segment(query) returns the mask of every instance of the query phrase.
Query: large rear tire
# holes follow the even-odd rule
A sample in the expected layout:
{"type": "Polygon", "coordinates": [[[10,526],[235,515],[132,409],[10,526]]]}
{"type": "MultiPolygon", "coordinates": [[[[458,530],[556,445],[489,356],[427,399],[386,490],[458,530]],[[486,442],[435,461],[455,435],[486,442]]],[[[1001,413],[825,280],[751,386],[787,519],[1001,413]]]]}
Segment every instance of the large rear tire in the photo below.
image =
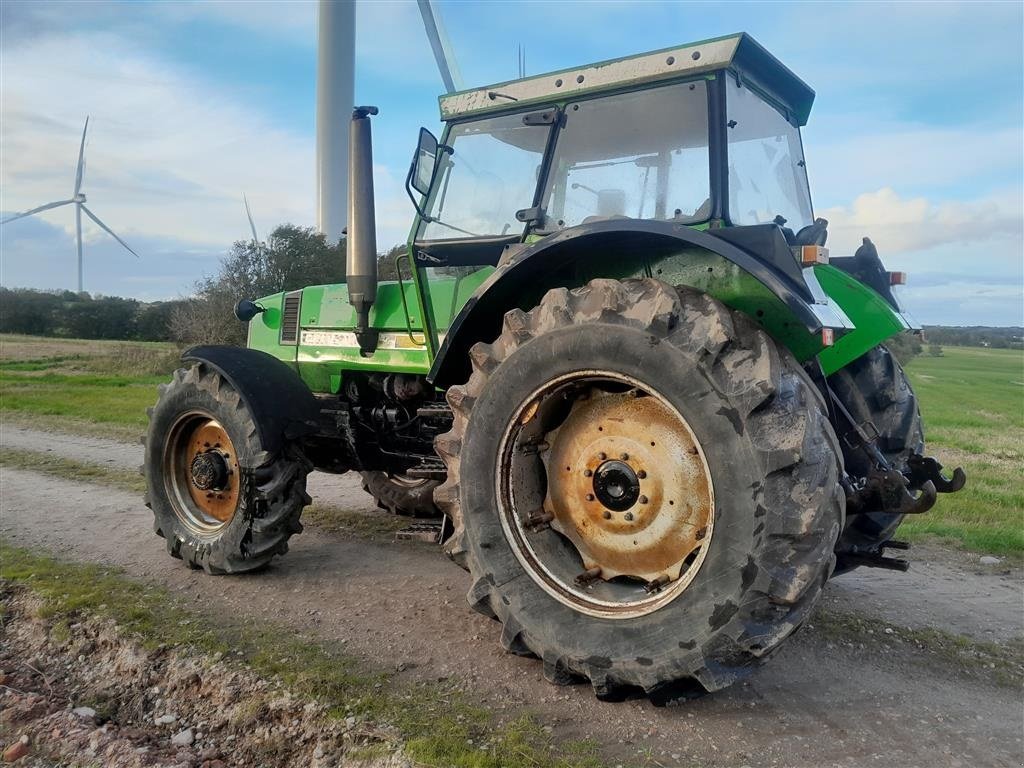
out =
{"type": "MultiPolygon", "coordinates": [[[[844,404],[858,424],[872,422],[878,434],[876,444],[893,468],[906,472],[910,456],[924,452],[924,433],[917,398],[901,365],[885,346],[879,345],[828,378],[828,384],[844,404]]],[[[877,551],[882,544],[891,540],[904,515],[879,512],[868,512],[849,517],[838,544],[839,560],[837,572],[852,569],[844,560],[842,551],[877,551]]],[[[859,450],[842,442],[846,472],[853,477],[864,477],[871,468],[867,457],[859,450]]]]}
{"type": "Polygon", "coordinates": [[[155,532],[166,539],[168,554],[213,574],[237,573],[257,569],[288,549],[288,539],[303,529],[299,519],[303,507],[312,501],[305,489],[307,476],[313,467],[297,446],[288,444],[274,455],[265,451],[254,419],[241,395],[220,374],[199,362],[175,371],[171,383],[161,386],[158,404],[149,410],[150,423],[145,444],[146,505],[153,511],[155,532]]]}
{"type": "Polygon", "coordinates": [[[546,679],[557,684],[588,678],[599,698],[617,699],[638,688],[662,704],[686,691],[720,689],[747,675],[806,620],[832,570],[835,542],[843,523],[845,499],[840,487],[841,459],[822,399],[799,365],[749,319],[702,293],[649,280],[596,280],[581,289],[552,289],[533,311],[509,311],[497,341],[471,348],[472,377],[447,393],[454,413],[453,429],[435,442],[449,475],[434,497],[456,526],[447,551],[473,575],[468,600],[475,609],[502,622],[501,644],[510,652],[540,656],[546,679]],[[665,435],[674,445],[671,461],[656,461],[665,435]],[[587,489],[580,477],[593,478],[594,492],[565,496],[564,489],[587,489]],[[629,559],[633,546],[644,549],[644,557],[629,559]]]}

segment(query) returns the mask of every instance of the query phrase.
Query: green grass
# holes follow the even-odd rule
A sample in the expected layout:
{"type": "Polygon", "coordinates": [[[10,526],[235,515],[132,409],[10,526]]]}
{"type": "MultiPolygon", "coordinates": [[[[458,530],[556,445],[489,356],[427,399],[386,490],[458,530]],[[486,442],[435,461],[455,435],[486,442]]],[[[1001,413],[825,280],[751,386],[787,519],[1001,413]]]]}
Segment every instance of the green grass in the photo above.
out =
{"type": "Polygon", "coordinates": [[[178,362],[179,352],[174,345],[144,342],[117,342],[59,339],[3,335],[0,339],[0,413],[18,423],[30,422],[45,428],[79,429],[120,439],[136,439],[146,428],[146,408],[154,404],[157,398],[156,385],[166,381],[178,362]],[[86,423],[93,429],[81,429],[86,423]]]}
{"type": "Polygon", "coordinates": [[[943,357],[920,356],[911,361],[906,370],[920,401],[928,452],[938,458],[950,472],[957,465],[963,466],[968,476],[967,486],[957,494],[940,497],[935,507],[925,515],[908,518],[899,531],[913,538],[935,537],[953,542],[972,550],[1019,556],[1024,554],[1024,479],[1020,470],[1024,462],[1024,351],[945,347],[943,357]]]}
{"type": "Polygon", "coordinates": [[[139,639],[148,648],[168,646],[204,654],[229,654],[264,678],[277,678],[296,695],[325,703],[330,717],[356,716],[373,723],[393,725],[401,733],[407,755],[419,766],[435,768],[599,768],[602,764],[591,742],[555,742],[529,714],[501,725],[488,710],[474,704],[452,686],[439,683],[404,684],[393,680],[389,674],[369,669],[331,644],[321,645],[296,637],[290,630],[270,623],[227,623],[186,607],[182,600],[165,589],[138,582],[109,567],[66,563],[0,542],[0,580],[29,589],[44,601],[40,616],[52,621],[53,631],[58,634],[84,617],[99,616],[113,619],[121,630],[139,639]]]}

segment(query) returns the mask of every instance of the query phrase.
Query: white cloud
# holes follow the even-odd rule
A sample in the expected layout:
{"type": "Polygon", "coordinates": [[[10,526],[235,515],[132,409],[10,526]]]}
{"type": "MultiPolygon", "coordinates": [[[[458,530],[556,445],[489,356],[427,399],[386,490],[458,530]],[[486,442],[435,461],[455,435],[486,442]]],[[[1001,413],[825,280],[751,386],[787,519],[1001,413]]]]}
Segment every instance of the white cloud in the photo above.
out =
{"type": "MultiPolygon", "coordinates": [[[[891,188],[886,188],[858,195],[850,205],[834,207],[816,212],[829,221],[829,248],[837,255],[852,253],[860,244],[862,237],[869,236],[882,253],[899,253],[916,252],[948,244],[970,244],[973,249],[964,253],[965,265],[974,259],[970,254],[976,249],[994,240],[1022,242],[1024,217],[1020,192],[999,194],[976,200],[934,203],[923,197],[903,198],[891,188]]],[[[1020,259],[1022,253],[1018,248],[1015,258],[1020,259]]]]}

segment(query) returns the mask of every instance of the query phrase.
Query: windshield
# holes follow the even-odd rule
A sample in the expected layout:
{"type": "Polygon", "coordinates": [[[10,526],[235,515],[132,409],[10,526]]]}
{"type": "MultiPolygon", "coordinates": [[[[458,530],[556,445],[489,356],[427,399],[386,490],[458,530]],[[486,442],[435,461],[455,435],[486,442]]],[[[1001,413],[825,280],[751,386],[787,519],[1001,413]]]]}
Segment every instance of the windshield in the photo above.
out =
{"type": "Polygon", "coordinates": [[[545,228],[551,230],[604,218],[625,217],[651,219],[672,219],[689,223],[707,220],[711,212],[706,82],[702,81],[655,88],[578,102],[567,106],[565,124],[558,138],[545,198],[547,205],[545,228]]]}
{"type": "Polygon", "coordinates": [[[812,223],[811,202],[799,130],[778,111],[750,90],[729,80],[727,85],[729,194],[729,218],[735,226],[769,223],[781,215],[794,231],[812,223]]]}
{"type": "Polygon", "coordinates": [[[540,168],[551,125],[524,125],[524,113],[519,113],[453,125],[446,139],[452,153],[442,152],[428,210],[434,220],[424,225],[419,237],[427,240],[495,236],[521,233],[524,225],[516,220],[516,211],[532,207],[540,168]]]}

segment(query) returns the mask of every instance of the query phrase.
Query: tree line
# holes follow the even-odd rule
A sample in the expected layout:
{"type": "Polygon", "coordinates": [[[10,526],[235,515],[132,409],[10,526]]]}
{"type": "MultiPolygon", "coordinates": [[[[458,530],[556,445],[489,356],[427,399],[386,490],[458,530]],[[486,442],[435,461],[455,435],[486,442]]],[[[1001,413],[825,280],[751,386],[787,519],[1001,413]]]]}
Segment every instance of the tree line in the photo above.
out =
{"type": "Polygon", "coordinates": [[[172,341],[170,330],[171,317],[185,302],[179,301],[144,303],[131,299],[75,293],[70,291],[44,291],[32,289],[14,289],[0,288],[0,332],[56,337],[158,341],[172,341]]]}
{"type": "MultiPolygon", "coordinates": [[[[171,341],[186,345],[211,343],[245,344],[245,326],[233,316],[233,306],[241,298],[253,299],[279,292],[293,290],[309,285],[341,283],[345,281],[345,240],[332,245],[312,228],[287,224],[277,227],[263,243],[238,240],[222,258],[216,275],[198,280],[191,296],[168,301],[146,303],[131,299],[71,292],[0,288],[0,332],[73,338],[171,341]]],[[[402,244],[378,257],[380,279],[395,279],[394,258],[406,249],[402,244]]]]}

